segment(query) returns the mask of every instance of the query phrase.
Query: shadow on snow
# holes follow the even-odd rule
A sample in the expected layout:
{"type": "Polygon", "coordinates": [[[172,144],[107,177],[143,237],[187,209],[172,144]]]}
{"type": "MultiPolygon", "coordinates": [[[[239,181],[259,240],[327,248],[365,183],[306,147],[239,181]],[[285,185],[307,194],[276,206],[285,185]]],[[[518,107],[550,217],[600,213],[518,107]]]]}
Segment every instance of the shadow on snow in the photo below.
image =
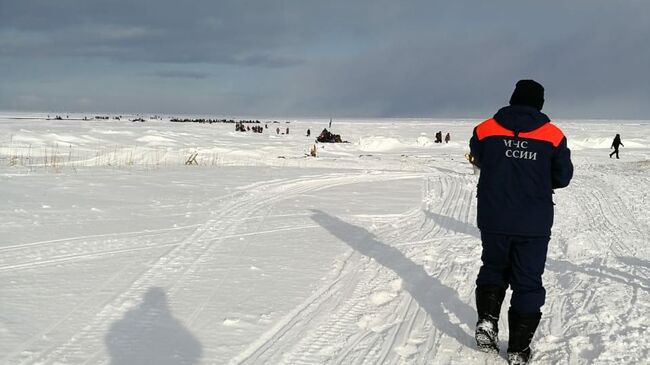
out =
{"type": "Polygon", "coordinates": [[[395,272],[403,281],[404,287],[417,302],[421,308],[425,310],[432,320],[434,326],[443,333],[455,339],[465,346],[472,347],[475,339],[462,329],[461,324],[467,325],[470,329],[474,327],[474,320],[476,316],[476,311],[466,303],[459,299],[456,291],[444,285],[437,279],[429,275],[422,266],[415,263],[406,257],[397,249],[378,241],[372,233],[360,227],[352,225],[318,210],[312,210],[313,214],[312,219],[332,234],[360,253],[374,260],[381,265],[395,272]],[[459,321],[451,319],[452,313],[459,321]]]}
{"type": "Polygon", "coordinates": [[[139,306],[126,312],[123,318],[112,324],[108,333],[104,339],[113,365],[134,364],[156,364],[160,365],[183,364],[197,364],[202,354],[202,347],[199,341],[185,328],[181,322],[173,317],[168,305],[164,289],[157,287],[151,287],[144,295],[142,301],[139,306]]]}
{"type": "MultiPolygon", "coordinates": [[[[602,265],[578,265],[567,261],[554,259],[547,257],[546,264],[546,268],[559,274],[563,274],[571,272],[579,272],[590,276],[613,281],[644,291],[650,292],[650,286],[647,278],[634,275],[602,265]]],[[[456,219],[427,211],[425,211],[426,216],[443,228],[459,233],[467,234],[480,239],[480,231],[474,226],[456,219]]],[[[635,267],[641,271],[650,267],[649,262],[633,257],[617,257],[617,260],[631,267],[635,267]]]]}

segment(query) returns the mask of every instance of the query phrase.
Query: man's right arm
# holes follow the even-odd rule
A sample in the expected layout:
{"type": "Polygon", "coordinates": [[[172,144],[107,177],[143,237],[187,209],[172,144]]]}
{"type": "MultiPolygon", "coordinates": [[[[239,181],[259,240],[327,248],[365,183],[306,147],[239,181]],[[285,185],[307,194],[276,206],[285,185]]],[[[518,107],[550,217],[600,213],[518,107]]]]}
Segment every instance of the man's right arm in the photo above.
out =
{"type": "Polygon", "coordinates": [[[469,143],[470,147],[470,159],[469,159],[471,163],[478,167],[480,167],[481,154],[481,146],[478,138],[477,136],[476,129],[475,127],[473,131],[473,135],[471,138],[469,143]]]}

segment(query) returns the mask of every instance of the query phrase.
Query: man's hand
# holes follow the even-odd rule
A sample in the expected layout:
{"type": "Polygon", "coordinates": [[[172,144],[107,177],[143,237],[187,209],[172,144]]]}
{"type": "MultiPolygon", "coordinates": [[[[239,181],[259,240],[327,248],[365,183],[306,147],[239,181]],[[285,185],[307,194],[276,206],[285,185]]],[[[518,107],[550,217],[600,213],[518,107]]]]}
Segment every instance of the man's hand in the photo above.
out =
{"type": "Polygon", "coordinates": [[[472,164],[476,166],[477,166],[476,162],[476,158],[470,153],[467,153],[464,155],[467,160],[472,164]]]}

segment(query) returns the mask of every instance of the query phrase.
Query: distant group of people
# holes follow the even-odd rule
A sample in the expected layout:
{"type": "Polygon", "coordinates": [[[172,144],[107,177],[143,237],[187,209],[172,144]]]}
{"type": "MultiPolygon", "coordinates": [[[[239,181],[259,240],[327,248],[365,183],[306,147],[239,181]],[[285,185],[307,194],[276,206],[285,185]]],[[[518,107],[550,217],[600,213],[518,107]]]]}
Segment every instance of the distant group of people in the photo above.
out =
{"type": "MultiPolygon", "coordinates": [[[[245,132],[250,131],[254,132],[255,133],[263,133],[264,129],[268,129],[268,125],[266,123],[263,128],[261,125],[247,126],[245,126],[243,122],[237,122],[235,125],[235,131],[245,132]]],[[[276,134],[280,135],[281,131],[280,127],[276,127],[276,134]]],[[[285,131],[283,134],[289,134],[289,127],[286,127],[285,131]]]]}
{"type": "MultiPolygon", "coordinates": [[[[261,125],[247,126],[242,122],[236,122],[235,125],[235,131],[245,132],[250,131],[257,133],[263,133],[264,129],[268,129],[268,124],[266,124],[262,127],[261,125]]],[[[289,126],[283,129],[277,126],[275,130],[277,135],[284,134],[288,135],[290,132],[289,126]]],[[[306,136],[309,137],[311,136],[311,130],[308,128],[306,132],[306,136]]]]}
{"type": "MultiPolygon", "coordinates": [[[[281,134],[281,131],[282,130],[278,127],[276,127],[276,134],[279,134],[277,135],[281,134]]],[[[286,127],[286,131],[287,132],[283,133],[282,134],[287,134],[288,136],[289,132],[289,127],[286,127]]]]}
{"type": "MultiPolygon", "coordinates": [[[[243,132],[250,131],[251,131],[251,127],[249,126],[245,126],[243,122],[239,122],[235,123],[235,131],[243,132]]],[[[258,130],[255,125],[253,130],[255,132],[259,131],[258,130]]],[[[260,128],[259,133],[261,133],[261,127],[258,128],[260,128]]]]}
{"type": "MultiPolygon", "coordinates": [[[[443,142],[442,131],[438,131],[435,135],[435,143],[441,143],[443,142]]],[[[445,143],[448,143],[450,140],[450,133],[446,133],[445,137],[444,138],[445,143]]]]}

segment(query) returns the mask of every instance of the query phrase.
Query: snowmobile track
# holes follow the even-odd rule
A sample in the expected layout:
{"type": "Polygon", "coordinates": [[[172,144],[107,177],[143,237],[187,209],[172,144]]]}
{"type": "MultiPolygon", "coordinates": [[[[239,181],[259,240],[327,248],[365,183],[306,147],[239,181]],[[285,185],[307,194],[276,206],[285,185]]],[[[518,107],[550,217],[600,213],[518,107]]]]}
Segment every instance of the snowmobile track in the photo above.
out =
{"type": "MultiPolygon", "coordinates": [[[[137,275],[128,287],[114,293],[112,298],[107,301],[102,297],[102,307],[97,308],[96,303],[100,298],[91,294],[81,306],[91,303],[84,311],[95,311],[94,318],[82,328],[78,328],[75,334],[63,343],[49,343],[44,339],[50,331],[54,331],[63,319],[28,341],[16,351],[5,356],[4,360],[15,363],[32,363],[81,362],[92,362],[97,360],[104,349],[103,338],[109,325],[119,319],[148,288],[154,286],[162,286],[168,288],[171,293],[178,287],[178,283],[195,271],[224,238],[239,236],[235,233],[237,227],[257,211],[268,209],[260,216],[265,217],[270,211],[269,206],[276,202],[303,193],[336,186],[368,181],[379,181],[417,177],[418,175],[401,173],[381,174],[353,174],[329,174],[317,177],[278,180],[264,186],[264,189],[231,194],[229,199],[219,198],[214,200],[215,207],[212,211],[216,213],[183,239],[174,243],[160,243],[138,249],[148,249],[161,248],[165,249],[144,271],[137,275]],[[39,350],[25,352],[28,347],[39,350]],[[232,224],[221,224],[228,221],[232,224]]],[[[20,269],[74,260],[95,258],[107,255],[128,253],[130,249],[117,249],[82,253],[60,257],[54,260],[33,261],[4,267],[5,270],[20,269]]],[[[23,250],[51,244],[64,245],[71,241],[65,240],[58,242],[37,242],[13,248],[23,250]]],[[[210,292],[197,307],[196,311],[190,316],[190,325],[213,296],[215,292],[210,292]]],[[[273,231],[309,228],[304,226],[280,228],[273,231]]],[[[111,235],[96,235],[93,239],[99,242],[111,235]]],[[[72,316],[79,308],[71,310],[68,316],[72,316]]],[[[106,285],[115,279],[109,279],[102,286],[106,285]]],[[[239,252],[244,255],[246,246],[239,252]]],[[[156,232],[164,236],[164,231],[156,232]]],[[[114,277],[121,275],[119,270],[114,277]]],[[[76,237],[71,240],[82,238],[76,237]]],[[[260,232],[247,233],[256,234],[260,232]]]]}

